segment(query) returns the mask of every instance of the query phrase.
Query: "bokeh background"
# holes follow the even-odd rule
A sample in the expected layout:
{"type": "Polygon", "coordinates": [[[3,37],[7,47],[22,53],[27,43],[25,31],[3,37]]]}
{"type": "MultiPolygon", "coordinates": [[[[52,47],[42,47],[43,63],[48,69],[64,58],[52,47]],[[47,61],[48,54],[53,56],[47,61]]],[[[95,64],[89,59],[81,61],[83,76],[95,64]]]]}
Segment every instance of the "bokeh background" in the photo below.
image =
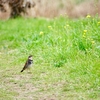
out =
{"type": "MultiPolygon", "coordinates": [[[[48,0],[50,1],[46,0],[25,0],[21,1],[17,0],[4,0],[8,3],[3,4],[3,6],[2,8],[1,2],[2,2],[4,1],[0,0],[0,19],[8,19],[12,17],[12,12],[13,14],[18,10],[15,9],[21,5],[19,5],[22,1],[29,2],[32,4],[32,2],[35,2],[35,6],[33,8],[32,6],[28,8],[28,7],[26,7],[24,10],[26,11],[23,13],[18,14],[24,17],[40,17],[53,18],[61,15],[68,16],[70,18],[79,18],[84,17],[88,15],[95,16],[97,13],[99,17],[100,15],[100,0],[48,0]],[[8,2],[10,1],[11,3],[12,1],[11,5],[12,3],[12,9],[8,2]],[[16,11],[15,11],[13,10],[17,10],[16,11]],[[16,3],[17,1],[17,5],[16,3]]],[[[27,2],[26,4],[26,6],[27,6],[27,2]]]]}
{"type": "Polygon", "coordinates": [[[100,15],[100,0],[48,0],[50,1],[46,0],[34,0],[36,3],[36,14],[37,14],[36,16],[50,17],[50,18],[61,15],[66,15],[71,18],[78,18],[87,16],[89,13],[91,16],[95,16],[96,14],[100,15]]]}

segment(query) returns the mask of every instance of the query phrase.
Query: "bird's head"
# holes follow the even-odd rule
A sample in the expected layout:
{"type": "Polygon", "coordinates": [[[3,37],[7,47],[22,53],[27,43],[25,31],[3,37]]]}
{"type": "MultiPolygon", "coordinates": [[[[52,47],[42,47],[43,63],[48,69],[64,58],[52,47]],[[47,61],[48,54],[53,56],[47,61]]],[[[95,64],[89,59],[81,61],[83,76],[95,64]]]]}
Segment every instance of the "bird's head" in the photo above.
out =
{"type": "Polygon", "coordinates": [[[32,57],[34,56],[31,55],[27,58],[32,60],[32,57]]]}

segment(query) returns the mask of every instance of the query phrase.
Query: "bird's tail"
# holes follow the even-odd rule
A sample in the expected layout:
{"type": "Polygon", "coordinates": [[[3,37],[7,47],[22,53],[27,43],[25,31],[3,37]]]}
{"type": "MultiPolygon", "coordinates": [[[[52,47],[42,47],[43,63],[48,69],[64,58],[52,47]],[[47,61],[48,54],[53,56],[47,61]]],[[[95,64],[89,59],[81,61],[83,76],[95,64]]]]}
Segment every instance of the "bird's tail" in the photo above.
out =
{"type": "Polygon", "coordinates": [[[22,68],[21,72],[25,71],[23,70],[22,68]]]}

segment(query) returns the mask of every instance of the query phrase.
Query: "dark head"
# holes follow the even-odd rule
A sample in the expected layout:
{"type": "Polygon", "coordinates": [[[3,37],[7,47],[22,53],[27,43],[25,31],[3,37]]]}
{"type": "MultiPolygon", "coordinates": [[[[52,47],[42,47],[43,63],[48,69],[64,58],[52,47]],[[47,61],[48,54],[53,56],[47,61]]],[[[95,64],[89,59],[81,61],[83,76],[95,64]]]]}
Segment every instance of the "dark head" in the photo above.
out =
{"type": "Polygon", "coordinates": [[[34,56],[31,55],[27,58],[32,60],[32,57],[34,56]]]}
{"type": "Polygon", "coordinates": [[[32,55],[31,55],[27,58],[32,58],[34,56],[32,55]]]}

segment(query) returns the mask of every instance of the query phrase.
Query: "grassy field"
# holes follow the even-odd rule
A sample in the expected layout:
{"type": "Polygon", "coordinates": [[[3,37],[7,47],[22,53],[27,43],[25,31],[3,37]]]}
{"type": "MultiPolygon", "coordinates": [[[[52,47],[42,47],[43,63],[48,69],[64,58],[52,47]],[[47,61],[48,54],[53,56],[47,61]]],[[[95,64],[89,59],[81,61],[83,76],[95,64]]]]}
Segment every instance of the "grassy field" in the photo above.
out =
{"type": "Polygon", "coordinates": [[[7,21],[0,21],[0,83],[0,100],[100,100],[100,19],[97,17],[93,18],[88,15],[87,18],[75,20],[69,20],[71,19],[61,17],[53,19],[46,19],[42,18],[36,19],[22,19],[24,18],[11,19],[7,21]],[[34,63],[30,73],[25,70],[22,74],[20,72],[27,58],[31,54],[33,55],[34,63]]]}

